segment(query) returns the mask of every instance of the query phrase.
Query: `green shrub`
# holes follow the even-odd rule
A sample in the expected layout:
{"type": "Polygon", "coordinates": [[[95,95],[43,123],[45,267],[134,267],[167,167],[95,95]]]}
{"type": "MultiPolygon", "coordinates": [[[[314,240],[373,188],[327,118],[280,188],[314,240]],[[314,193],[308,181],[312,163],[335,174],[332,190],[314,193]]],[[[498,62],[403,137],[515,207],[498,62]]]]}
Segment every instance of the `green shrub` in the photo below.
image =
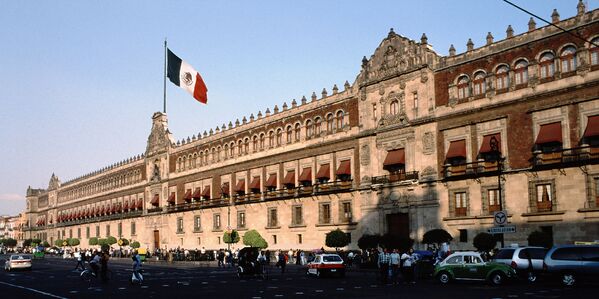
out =
{"type": "Polygon", "coordinates": [[[117,239],[116,238],[112,236],[108,236],[106,239],[109,245],[113,245],[117,243],[117,239]]]}
{"type": "Polygon", "coordinates": [[[473,245],[478,251],[485,252],[489,252],[496,247],[497,240],[496,239],[494,235],[485,232],[481,232],[474,237],[473,241],[473,245]]]}
{"type": "Polygon", "coordinates": [[[441,243],[449,242],[454,239],[453,238],[448,232],[443,229],[433,229],[428,231],[423,235],[423,239],[422,243],[425,244],[434,244],[438,246],[436,247],[440,247],[441,243]]]}
{"type": "Polygon", "coordinates": [[[77,238],[71,238],[67,239],[67,242],[69,246],[78,246],[80,244],[80,240],[77,238]]]}
{"type": "Polygon", "coordinates": [[[92,246],[98,245],[99,239],[97,237],[93,237],[89,239],[89,245],[92,246]]]}
{"type": "Polygon", "coordinates": [[[359,248],[364,250],[373,248],[377,248],[381,241],[381,236],[377,234],[375,235],[366,234],[362,235],[358,241],[358,246],[359,248]]]}
{"type": "Polygon", "coordinates": [[[538,246],[546,248],[551,248],[553,245],[553,241],[551,235],[545,232],[541,231],[535,231],[531,232],[527,239],[528,241],[528,245],[531,246],[538,246]]]}
{"type": "Polygon", "coordinates": [[[333,230],[326,234],[325,242],[325,246],[335,248],[337,251],[339,247],[344,247],[348,245],[349,243],[349,238],[347,234],[339,229],[335,229],[337,230],[333,230]]]}
{"type": "Polygon", "coordinates": [[[140,247],[140,243],[137,241],[135,241],[131,243],[131,247],[136,249],[140,247]]]}
{"type": "Polygon", "coordinates": [[[232,230],[229,234],[229,232],[225,232],[223,235],[223,242],[229,244],[234,244],[239,242],[240,241],[240,237],[238,232],[236,230],[232,230]]]}
{"type": "Polygon", "coordinates": [[[258,247],[263,249],[268,247],[268,244],[256,230],[249,230],[244,234],[243,239],[243,244],[249,246],[254,247],[258,247]]]}

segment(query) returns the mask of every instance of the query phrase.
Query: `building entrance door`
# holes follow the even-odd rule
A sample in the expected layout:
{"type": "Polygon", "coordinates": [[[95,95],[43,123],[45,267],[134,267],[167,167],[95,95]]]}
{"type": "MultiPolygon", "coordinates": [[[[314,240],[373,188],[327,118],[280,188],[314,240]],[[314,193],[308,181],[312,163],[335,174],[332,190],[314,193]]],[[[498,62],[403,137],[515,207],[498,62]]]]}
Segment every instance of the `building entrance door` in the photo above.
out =
{"type": "Polygon", "coordinates": [[[396,236],[404,238],[409,238],[410,233],[409,220],[409,213],[395,213],[386,215],[387,225],[387,230],[390,235],[396,236]]]}
{"type": "Polygon", "coordinates": [[[154,230],[154,249],[156,249],[160,248],[159,230],[154,230]]]}

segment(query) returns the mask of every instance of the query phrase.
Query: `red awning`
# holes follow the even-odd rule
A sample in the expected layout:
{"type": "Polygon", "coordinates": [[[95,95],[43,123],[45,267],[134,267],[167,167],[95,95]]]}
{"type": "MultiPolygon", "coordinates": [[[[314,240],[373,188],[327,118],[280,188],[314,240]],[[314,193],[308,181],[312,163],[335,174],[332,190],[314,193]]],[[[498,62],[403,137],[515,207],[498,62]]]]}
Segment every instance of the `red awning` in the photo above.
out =
{"type": "Polygon", "coordinates": [[[599,115],[588,116],[588,121],[583,137],[587,138],[591,137],[595,137],[599,136],[599,115]]]}
{"type": "Polygon", "coordinates": [[[115,213],[116,211],[116,204],[112,204],[111,211],[111,213],[115,213]]]}
{"type": "Polygon", "coordinates": [[[175,192],[171,192],[170,196],[168,198],[167,202],[170,203],[175,203],[176,198],[176,194],[175,192]]]}
{"type": "Polygon", "coordinates": [[[401,164],[405,164],[405,151],[402,147],[401,149],[392,150],[388,152],[385,159],[383,163],[383,167],[397,165],[401,164]]]}
{"type": "Polygon", "coordinates": [[[289,170],[284,178],[283,183],[285,185],[295,185],[295,171],[293,170],[289,170]]]}
{"type": "Polygon", "coordinates": [[[317,179],[325,178],[328,179],[330,178],[330,164],[326,163],[328,164],[322,164],[319,169],[316,176],[317,179]]]}
{"type": "Polygon", "coordinates": [[[562,143],[562,135],[561,124],[562,123],[558,122],[542,125],[541,125],[535,144],[543,144],[556,142],[558,143],[562,143]]]}
{"type": "Polygon", "coordinates": [[[451,142],[448,150],[446,155],[446,159],[460,157],[466,158],[466,145],[465,138],[461,140],[453,141],[451,142]]]}
{"type": "Polygon", "coordinates": [[[152,200],[151,199],[151,204],[154,205],[158,205],[159,203],[159,194],[155,194],[152,200]]]}
{"type": "Polygon", "coordinates": [[[497,142],[497,149],[500,153],[501,151],[501,137],[500,133],[494,133],[496,134],[485,135],[481,144],[481,146],[479,150],[479,153],[487,153],[492,152],[491,143],[492,138],[495,137],[495,138],[497,142]]]}
{"type": "Polygon", "coordinates": [[[210,190],[211,192],[210,187],[210,185],[206,185],[203,190],[202,195],[201,193],[202,197],[209,198],[211,193],[210,190]]]}
{"type": "Polygon", "coordinates": [[[312,181],[311,171],[311,167],[308,167],[303,169],[301,174],[298,180],[298,181],[302,182],[307,181],[312,181]]]}
{"type": "Polygon", "coordinates": [[[125,201],[124,206],[124,210],[129,210],[129,202],[127,201],[125,201]]]}
{"type": "Polygon", "coordinates": [[[270,174],[265,184],[265,187],[277,187],[277,174],[275,173],[271,174],[270,174]]]}
{"type": "Polygon", "coordinates": [[[191,189],[187,189],[187,190],[184,196],[184,200],[189,201],[192,199],[192,191],[191,189]]]}
{"type": "Polygon", "coordinates": [[[261,177],[257,176],[253,178],[251,183],[249,187],[249,189],[260,189],[260,178],[261,177]]]}
{"type": "Polygon", "coordinates": [[[223,195],[229,195],[230,193],[230,186],[228,182],[222,184],[221,189],[223,195]]]}
{"type": "Polygon", "coordinates": [[[235,192],[245,192],[245,181],[244,179],[240,179],[235,187],[235,192]]]}
{"type": "Polygon", "coordinates": [[[192,196],[192,198],[197,199],[201,198],[201,188],[199,187],[197,187],[194,192],[192,196]]]}
{"type": "MultiPolygon", "coordinates": [[[[143,207],[143,198],[139,198],[141,199],[138,199],[137,209],[142,209],[143,207]]],[[[156,195],[156,201],[157,199],[156,203],[158,203],[158,195],[156,195]]]]}
{"type": "Polygon", "coordinates": [[[344,160],[346,161],[341,161],[336,171],[336,175],[351,175],[351,164],[350,160],[344,160]]]}

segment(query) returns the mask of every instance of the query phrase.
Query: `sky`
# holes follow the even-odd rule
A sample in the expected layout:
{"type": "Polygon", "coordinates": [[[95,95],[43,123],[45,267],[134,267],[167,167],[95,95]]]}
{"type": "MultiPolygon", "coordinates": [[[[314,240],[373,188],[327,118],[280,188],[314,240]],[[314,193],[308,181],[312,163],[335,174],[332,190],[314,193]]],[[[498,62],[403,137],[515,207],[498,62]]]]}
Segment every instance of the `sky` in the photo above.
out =
{"type": "MultiPolygon", "coordinates": [[[[349,0],[239,1],[85,1],[64,1],[0,0],[0,162],[0,215],[16,215],[25,209],[25,194],[28,187],[46,189],[53,172],[64,182],[144,152],[151,127],[151,114],[163,110],[164,41],[166,37],[170,49],[200,72],[208,88],[208,105],[200,104],[183,90],[168,82],[166,87],[169,128],[177,141],[265,110],[320,91],[325,87],[329,92],[335,83],[341,88],[346,80],[352,85],[360,70],[362,56],[370,57],[392,27],[397,34],[419,41],[423,32],[438,54],[447,55],[450,44],[454,45],[458,53],[465,51],[467,39],[471,37],[476,47],[484,45],[487,32],[491,32],[496,41],[505,38],[505,30],[510,23],[516,34],[526,32],[529,16],[500,0],[356,1],[349,0]]],[[[563,19],[575,16],[578,0],[511,0],[547,20],[556,7],[563,19]]],[[[599,0],[588,0],[587,10],[598,9],[599,0]]]]}

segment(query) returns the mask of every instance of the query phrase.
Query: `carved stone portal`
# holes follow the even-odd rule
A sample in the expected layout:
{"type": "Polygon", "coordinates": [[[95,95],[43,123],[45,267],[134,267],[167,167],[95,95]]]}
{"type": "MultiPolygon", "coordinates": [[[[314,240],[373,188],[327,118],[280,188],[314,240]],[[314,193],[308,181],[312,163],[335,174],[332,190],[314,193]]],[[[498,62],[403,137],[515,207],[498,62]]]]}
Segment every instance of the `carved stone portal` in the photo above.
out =
{"type": "Polygon", "coordinates": [[[366,144],[361,146],[361,155],[360,159],[361,165],[365,166],[369,165],[370,161],[370,149],[368,145],[366,144]]]}

